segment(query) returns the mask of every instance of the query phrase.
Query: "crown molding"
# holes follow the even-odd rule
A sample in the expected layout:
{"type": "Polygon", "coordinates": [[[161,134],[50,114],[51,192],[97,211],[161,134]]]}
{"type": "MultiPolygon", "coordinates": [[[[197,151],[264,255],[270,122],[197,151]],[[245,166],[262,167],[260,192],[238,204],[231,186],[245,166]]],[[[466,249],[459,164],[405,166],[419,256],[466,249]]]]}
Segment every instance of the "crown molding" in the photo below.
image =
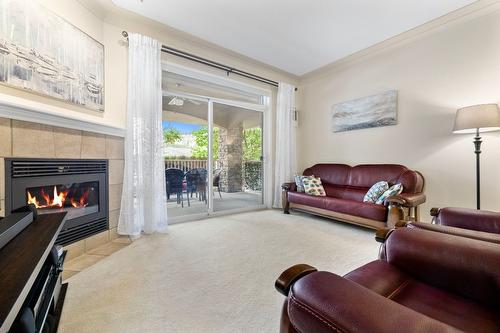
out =
{"type": "Polygon", "coordinates": [[[338,60],[305,74],[300,77],[299,86],[320,79],[377,55],[382,53],[402,46],[422,38],[426,36],[451,27],[454,25],[462,23],[494,12],[500,10],[500,0],[480,0],[467,6],[461,8],[414,28],[378,43],[338,60]]]}

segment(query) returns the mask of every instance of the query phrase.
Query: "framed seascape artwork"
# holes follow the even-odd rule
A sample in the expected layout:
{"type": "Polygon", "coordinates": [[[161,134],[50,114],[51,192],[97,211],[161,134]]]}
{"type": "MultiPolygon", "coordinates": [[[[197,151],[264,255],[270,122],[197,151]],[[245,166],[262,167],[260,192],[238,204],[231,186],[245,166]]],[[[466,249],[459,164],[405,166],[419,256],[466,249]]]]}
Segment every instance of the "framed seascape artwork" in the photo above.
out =
{"type": "Polygon", "coordinates": [[[104,46],[85,33],[44,7],[34,0],[0,0],[0,83],[71,103],[96,111],[104,111],[104,46]]]}
{"type": "Polygon", "coordinates": [[[391,90],[375,95],[356,99],[333,105],[332,110],[332,114],[333,132],[341,132],[359,129],[369,128],[393,125],[397,125],[397,106],[398,94],[396,90],[391,90]]]}

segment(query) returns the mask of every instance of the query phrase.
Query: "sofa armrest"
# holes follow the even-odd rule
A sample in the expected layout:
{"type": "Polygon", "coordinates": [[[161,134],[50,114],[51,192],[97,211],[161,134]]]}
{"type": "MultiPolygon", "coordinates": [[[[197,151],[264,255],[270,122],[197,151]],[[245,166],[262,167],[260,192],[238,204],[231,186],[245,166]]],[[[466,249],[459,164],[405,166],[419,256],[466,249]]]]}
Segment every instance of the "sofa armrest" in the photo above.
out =
{"type": "Polygon", "coordinates": [[[395,229],[393,228],[379,228],[381,229],[377,229],[375,235],[375,240],[380,243],[384,243],[387,239],[390,233],[391,232],[395,229]]]}
{"type": "Polygon", "coordinates": [[[299,264],[292,266],[283,272],[278,278],[275,282],[275,286],[276,290],[285,296],[288,296],[289,291],[292,285],[299,279],[309,274],[317,271],[317,269],[309,265],[305,264],[299,264]]]}
{"type": "Polygon", "coordinates": [[[297,281],[291,288],[288,301],[288,316],[294,327],[300,332],[370,332],[374,333],[391,332],[459,332],[452,327],[419,313],[382,296],[354,282],[328,272],[314,272],[297,281]]]}
{"type": "Polygon", "coordinates": [[[289,183],[283,183],[281,186],[282,190],[285,191],[296,191],[296,183],[292,182],[287,182],[289,183]]]}
{"type": "Polygon", "coordinates": [[[421,193],[413,194],[407,193],[403,193],[398,195],[389,197],[386,199],[386,203],[389,204],[393,204],[400,205],[404,207],[415,207],[421,204],[425,203],[426,199],[425,195],[421,193]]]}
{"type": "Polygon", "coordinates": [[[288,192],[292,192],[296,191],[296,186],[295,182],[288,182],[290,183],[285,183],[281,185],[282,191],[282,207],[285,214],[289,214],[289,209],[288,192]]]}

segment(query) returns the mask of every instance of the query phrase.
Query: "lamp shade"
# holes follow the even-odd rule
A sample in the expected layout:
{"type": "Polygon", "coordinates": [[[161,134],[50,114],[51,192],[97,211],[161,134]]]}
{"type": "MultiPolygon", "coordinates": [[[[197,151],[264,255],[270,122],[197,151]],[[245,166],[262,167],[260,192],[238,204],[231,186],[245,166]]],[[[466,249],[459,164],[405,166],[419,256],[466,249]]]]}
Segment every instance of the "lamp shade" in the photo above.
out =
{"type": "Polygon", "coordinates": [[[500,130],[500,111],[497,104],[483,104],[479,105],[470,106],[458,109],[456,113],[454,128],[452,133],[474,133],[478,130],[484,132],[500,130]]]}

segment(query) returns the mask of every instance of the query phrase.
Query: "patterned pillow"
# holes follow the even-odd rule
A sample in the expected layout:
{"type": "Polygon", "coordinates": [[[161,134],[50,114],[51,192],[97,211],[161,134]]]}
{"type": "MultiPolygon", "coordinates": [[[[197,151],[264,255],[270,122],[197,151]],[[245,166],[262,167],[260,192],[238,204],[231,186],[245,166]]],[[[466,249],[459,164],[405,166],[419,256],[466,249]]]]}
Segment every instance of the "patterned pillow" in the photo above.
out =
{"type": "Polygon", "coordinates": [[[386,191],[389,189],[389,184],[385,181],[381,181],[376,183],[368,190],[363,199],[363,202],[375,203],[380,196],[386,191]]]}
{"type": "Polygon", "coordinates": [[[296,184],[297,190],[297,192],[305,192],[303,182],[303,178],[307,177],[308,176],[296,175],[294,178],[296,184]]]}
{"type": "Polygon", "coordinates": [[[386,191],[377,199],[375,203],[378,204],[384,204],[384,202],[388,197],[400,194],[403,190],[403,185],[400,183],[399,183],[392,186],[386,191]]]}
{"type": "Polygon", "coordinates": [[[306,176],[301,179],[303,180],[302,181],[304,186],[305,193],[314,196],[326,196],[326,193],[322,185],[321,180],[320,178],[316,178],[313,176],[306,176]]]}

